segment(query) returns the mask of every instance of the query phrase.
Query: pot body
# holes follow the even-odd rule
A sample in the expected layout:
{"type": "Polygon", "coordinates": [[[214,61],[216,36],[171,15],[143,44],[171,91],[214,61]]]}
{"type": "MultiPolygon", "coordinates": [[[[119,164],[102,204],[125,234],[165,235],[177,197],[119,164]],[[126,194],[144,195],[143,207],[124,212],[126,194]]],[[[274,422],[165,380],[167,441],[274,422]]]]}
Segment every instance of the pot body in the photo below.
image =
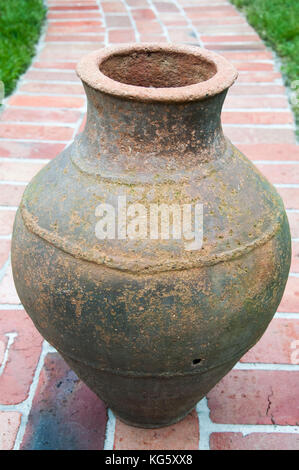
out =
{"type": "MultiPolygon", "coordinates": [[[[39,331],[60,353],[81,379],[106,402],[121,419],[130,424],[143,427],[158,427],[170,424],[184,417],[260,338],[278,307],[286,284],[290,263],[290,232],[282,201],[276,191],[258,171],[221,133],[220,114],[226,90],[202,99],[176,102],[129,98],[98,89],[83,79],[88,99],[88,117],[85,129],[65,151],[43,169],[27,187],[15,221],[12,248],[12,265],[16,287],[22,303],[39,331]],[[116,224],[114,237],[98,240],[95,228],[99,219],[99,204],[109,204],[119,215],[120,201],[128,206],[137,203],[149,212],[151,204],[181,207],[199,203],[203,209],[203,243],[200,249],[189,249],[184,239],[125,236],[116,224]]],[[[165,50],[166,45],[150,51],[165,50]]]]}

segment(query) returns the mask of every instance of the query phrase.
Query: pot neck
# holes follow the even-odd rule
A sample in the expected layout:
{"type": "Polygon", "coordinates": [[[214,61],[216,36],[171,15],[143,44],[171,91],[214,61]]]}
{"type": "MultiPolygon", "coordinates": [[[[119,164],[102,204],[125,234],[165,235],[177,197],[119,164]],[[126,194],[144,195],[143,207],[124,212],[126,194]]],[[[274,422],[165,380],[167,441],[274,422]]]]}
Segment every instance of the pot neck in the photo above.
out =
{"type": "Polygon", "coordinates": [[[84,84],[88,102],[87,119],[85,128],[78,141],[84,146],[84,153],[93,159],[99,159],[106,163],[110,160],[111,168],[118,162],[123,166],[125,161],[130,167],[130,162],[137,162],[140,167],[150,159],[159,159],[161,165],[166,169],[168,165],[185,168],[189,165],[195,165],[214,160],[218,154],[223,154],[226,145],[226,141],[223,135],[220,118],[222,106],[227,92],[227,89],[211,97],[197,101],[166,103],[168,102],[144,102],[132,99],[126,99],[104,93],[84,84]]]}

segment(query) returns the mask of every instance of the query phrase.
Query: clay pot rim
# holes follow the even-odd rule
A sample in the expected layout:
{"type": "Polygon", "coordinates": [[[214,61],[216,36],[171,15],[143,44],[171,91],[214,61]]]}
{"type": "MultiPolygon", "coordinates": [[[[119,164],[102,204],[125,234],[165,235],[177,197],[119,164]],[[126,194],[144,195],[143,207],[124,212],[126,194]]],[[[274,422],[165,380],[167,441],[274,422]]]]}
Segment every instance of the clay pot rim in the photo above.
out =
{"type": "Polygon", "coordinates": [[[145,102],[178,102],[199,101],[218,94],[227,89],[234,83],[238,75],[236,68],[222,56],[209,50],[193,46],[189,46],[173,44],[155,43],[149,43],[143,44],[133,43],[117,46],[113,46],[94,51],[83,57],[79,62],[76,69],[77,74],[83,82],[92,88],[101,92],[121,98],[145,102]],[[99,67],[105,60],[115,55],[123,55],[137,51],[150,52],[162,52],[179,53],[195,55],[214,65],[216,69],[216,73],[209,79],[195,84],[177,87],[153,88],[131,85],[114,80],[102,73],[99,67]]]}

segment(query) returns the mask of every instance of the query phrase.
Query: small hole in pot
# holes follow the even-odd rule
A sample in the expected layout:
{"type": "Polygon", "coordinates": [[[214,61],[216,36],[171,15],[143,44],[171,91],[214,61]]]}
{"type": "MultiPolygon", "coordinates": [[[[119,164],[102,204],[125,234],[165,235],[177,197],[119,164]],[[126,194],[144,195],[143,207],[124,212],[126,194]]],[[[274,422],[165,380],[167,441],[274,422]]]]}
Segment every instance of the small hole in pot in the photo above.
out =
{"type": "Polygon", "coordinates": [[[199,365],[200,364],[202,360],[200,359],[195,359],[192,361],[192,365],[195,366],[199,365]]]}

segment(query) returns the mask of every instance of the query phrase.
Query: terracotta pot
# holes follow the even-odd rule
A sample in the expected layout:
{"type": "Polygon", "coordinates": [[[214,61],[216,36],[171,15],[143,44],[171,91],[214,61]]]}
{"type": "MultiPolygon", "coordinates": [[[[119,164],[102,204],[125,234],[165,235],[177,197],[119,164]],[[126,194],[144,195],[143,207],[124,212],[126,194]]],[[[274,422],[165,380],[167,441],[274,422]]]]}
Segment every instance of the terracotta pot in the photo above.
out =
{"type": "Polygon", "coordinates": [[[198,48],[169,45],[133,45],[98,50],[84,57],[78,65],[77,72],[83,83],[88,101],[87,123],[84,130],[68,148],[41,170],[27,187],[15,221],[12,248],[12,260],[15,283],[22,303],[42,335],[55,347],[83,381],[104,400],[123,421],[140,427],[161,427],[183,418],[260,338],[277,309],[285,287],[290,263],[290,232],[283,204],[277,192],[253,164],[223,136],[220,114],[227,90],[238,76],[232,65],[219,55],[198,48]],[[187,236],[173,239],[175,218],[170,216],[170,235],[137,239],[129,235],[121,224],[117,225],[114,238],[99,239],[95,228],[108,212],[97,209],[101,204],[110,204],[120,219],[120,200],[128,206],[134,203],[148,214],[155,203],[178,207],[203,207],[203,242],[201,248],[186,243],[187,236]]]}

